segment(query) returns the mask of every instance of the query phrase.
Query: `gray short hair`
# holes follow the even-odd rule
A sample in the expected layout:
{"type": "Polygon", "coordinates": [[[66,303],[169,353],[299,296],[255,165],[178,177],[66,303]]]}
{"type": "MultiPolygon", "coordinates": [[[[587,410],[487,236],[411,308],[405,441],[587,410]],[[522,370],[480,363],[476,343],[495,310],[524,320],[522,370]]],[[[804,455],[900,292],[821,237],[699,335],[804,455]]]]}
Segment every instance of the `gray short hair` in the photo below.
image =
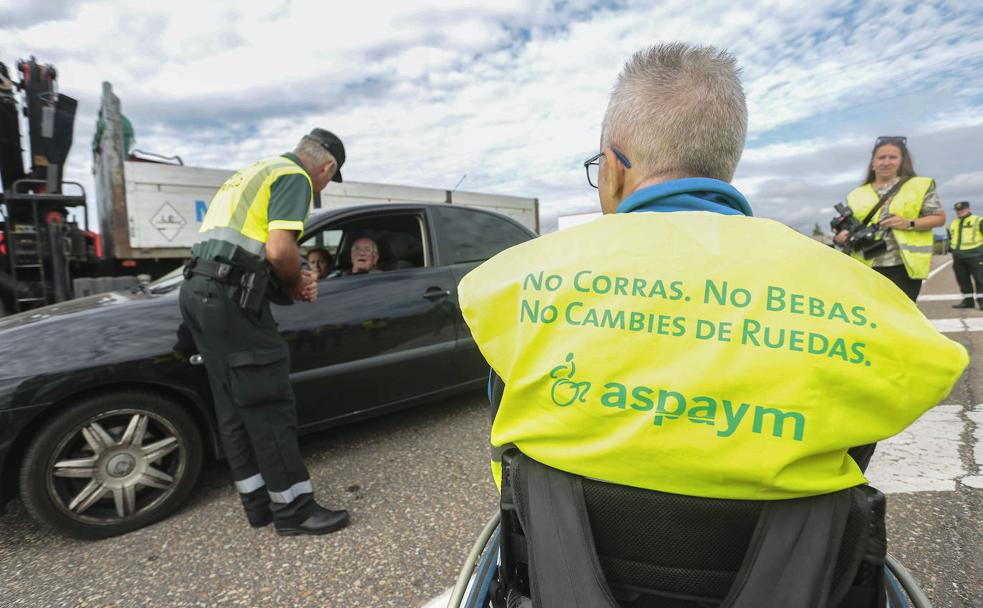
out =
{"type": "Polygon", "coordinates": [[[293,151],[296,156],[304,156],[310,159],[317,165],[323,165],[332,160],[337,168],[337,162],[334,156],[323,146],[315,139],[308,135],[304,135],[299,142],[293,151]]]}
{"type": "Polygon", "coordinates": [[[349,251],[353,251],[357,242],[363,240],[368,240],[371,244],[373,249],[373,253],[378,256],[379,254],[379,248],[375,240],[370,237],[362,236],[353,241],[352,245],[349,251]]]}
{"type": "Polygon", "coordinates": [[[747,107],[735,58],[730,53],[707,46],[692,46],[680,43],[655,45],[636,52],[626,63],[615,85],[604,119],[601,142],[602,147],[622,145],[632,152],[628,159],[648,177],[663,175],[708,177],[728,181],[732,178],[743,150],[747,127],[747,107]]]}

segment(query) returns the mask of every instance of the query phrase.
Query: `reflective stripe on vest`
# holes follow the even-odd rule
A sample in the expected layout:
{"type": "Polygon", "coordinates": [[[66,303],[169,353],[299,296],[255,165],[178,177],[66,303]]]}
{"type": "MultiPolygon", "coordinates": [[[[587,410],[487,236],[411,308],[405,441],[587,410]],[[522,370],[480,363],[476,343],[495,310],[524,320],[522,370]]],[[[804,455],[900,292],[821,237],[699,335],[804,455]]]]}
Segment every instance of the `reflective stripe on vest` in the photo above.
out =
{"type": "Polygon", "coordinates": [[[510,443],[538,462],[586,477],[678,494],[731,499],[784,499],[827,493],[864,483],[864,477],[846,450],[895,435],[947,395],[969,361],[965,348],[939,333],[895,284],[833,250],[771,220],[696,212],[608,214],[590,223],[543,236],[500,253],[465,276],[458,287],[461,310],[478,348],[505,385],[491,429],[492,474],[501,477],[500,452],[510,443]]]}
{"type": "Polygon", "coordinates": [[[272,185],[279,177],[295,174],[303,174],[314,191],[310,179],[305,170],[287,158],[279,157],[259,161],[241,170],[226,181],[212,199],[199,231],[205,239],[212,238],[231,242],[261,257],[265,257],[265,246],[269,235],[268,218],[267,214],[272,185]]]}
{"type": "MultiPolygon", "coordinates": [[[[893,234],[898,244],[901,256],[909,277],[916,279],[926,279],[930,270],[934,239],[932,230],[917,231],[893,229],[893,234]]],[[[905,219],[912,220],[919,218],[925,195],[934,182],[933,178],[921,177],[911,177],[906,182],[889,202],[889,213],[905,219]]],[[[862,220],[878,202],[880,198],[870,183],[851,191],[847,197],[847,202],[856,217],[862,220]]],[[[878,211],[867,225],[874,225],[879,221],[882,211],[878,211]]],[[[854,254],[854,258],[859,260],[870,266],[873,260],[865,260],[861,254],[854,254]]]]}
{"type": "Polygon", "coordinates": [[[950,238],[950,246],[953,251],[966,251],[975,249],[983,246],[983,238],[981,222],[983,218],[973,215],[969,215],[962,218],[956,218],[949,225],[948,230],[950,238]]]}

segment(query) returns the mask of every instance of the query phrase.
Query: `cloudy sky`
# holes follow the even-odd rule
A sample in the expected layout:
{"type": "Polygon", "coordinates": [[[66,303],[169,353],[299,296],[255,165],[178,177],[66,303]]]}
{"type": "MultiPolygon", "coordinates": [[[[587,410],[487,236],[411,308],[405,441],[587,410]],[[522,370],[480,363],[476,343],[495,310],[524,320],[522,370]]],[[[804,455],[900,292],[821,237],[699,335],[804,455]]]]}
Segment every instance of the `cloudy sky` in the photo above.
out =
{"type": "Polygon", "coordinates": [[[597,210],[596,194],[585,182],[582,161],[596,152],[607,96],[624,60],[635,50],[664,40],[708,44],[732,50],[741,65],[750,109],[750,136],[734,183],[749,197],[756,213],[807,231],[817,222],[827,228],[832,206],[862,179],[874,137],[907,134],[918,173],[936,178],[944,205],[966,198],[983,206],[983,1],[917,2],[824,0],[619,2],[486,0],[363,2],[269,0],[263,3],[174,1],[157,3],[70,0],[0,0],[0,59],[10,66],[31,54],[59,69],[60,91],[79,99],[76,139],[65,177],[91,184],[90,148],[102,81],[111,82],[134,126],[139,149],[183,157],[185,164],[232,169],[286,149],[314,125],[329,128],[344,137],[349,157],[344,169],[345,179],[451,189],[466,174],[460,189],[540,198],[544,231],[554,228],[557,216],[597,210]]]}

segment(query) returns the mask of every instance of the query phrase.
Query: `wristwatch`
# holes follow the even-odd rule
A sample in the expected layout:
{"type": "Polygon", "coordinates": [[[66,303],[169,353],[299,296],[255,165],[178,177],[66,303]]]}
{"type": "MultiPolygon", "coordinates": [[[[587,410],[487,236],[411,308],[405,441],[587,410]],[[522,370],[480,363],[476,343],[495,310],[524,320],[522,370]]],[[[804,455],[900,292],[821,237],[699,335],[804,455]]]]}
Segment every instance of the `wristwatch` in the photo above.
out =
{"type": "Polygon", "coordinates": [[[908,225],[908,229],[911,230],[915,230],[915,220],[909,220],[908,225]]]}

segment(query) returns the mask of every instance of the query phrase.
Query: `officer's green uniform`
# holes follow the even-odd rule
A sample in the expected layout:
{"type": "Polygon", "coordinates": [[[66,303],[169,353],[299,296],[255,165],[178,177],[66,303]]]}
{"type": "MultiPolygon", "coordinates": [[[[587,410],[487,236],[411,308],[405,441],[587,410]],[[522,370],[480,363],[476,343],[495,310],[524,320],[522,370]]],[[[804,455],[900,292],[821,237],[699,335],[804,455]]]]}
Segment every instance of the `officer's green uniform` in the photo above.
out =
{"type": "MultiPolygon", "coordinates": [[[[312,485],[297,443],[295,398],[289,382],[289,350],[271,313],[269,301],[263,296],[257,310],[244,310],[240,305],[240,286],[210,276],[189,272],[180,294],[181,312],[207,368],[224,451],[250,519],[270,505],[277,522],[305,515],[315,508],[312,485]]],[[[281,157],[259,161],[232,176],[213,198],[201,227],[202,240],[192,248],[193,259],[232,264],[234,250],[239,249],[234,266],[237,270],[266,272],[265,247],[270,229],[296,230],[301,234],[313,200],[313,185],[296,156],[287,153],[281,157]]]]}
{"type": "Polygon", "coordinates": [[[983,218],[971,214],[961,218],[957,217],[950,224],[948,228],[953,259],[953,269],[962,294],[963,300],[961,307],[972,307],[974,295],[974,280],[976,287],[975,291],[977,302],[983,309],[983,218]]]}

